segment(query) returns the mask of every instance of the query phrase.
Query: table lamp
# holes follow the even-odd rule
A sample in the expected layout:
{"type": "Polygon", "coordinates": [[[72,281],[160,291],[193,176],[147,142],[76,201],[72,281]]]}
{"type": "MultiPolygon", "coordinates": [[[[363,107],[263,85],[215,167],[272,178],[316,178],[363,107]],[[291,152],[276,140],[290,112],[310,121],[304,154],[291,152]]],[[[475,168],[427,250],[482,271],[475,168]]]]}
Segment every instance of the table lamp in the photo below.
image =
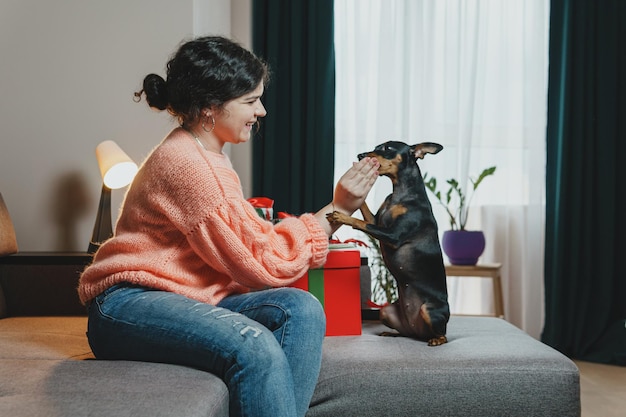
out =
{"type": "Polygon", "coordinates": [[[91,240],[88,249],[88,253],[95,253],[102,242],[113,236],[111,208],[111,190],[124,187],[131,183],[138,170],[137,164],[113,141],[107,140],[99,144],[96,148],[96,156],[103,181],[99,206],[91,240]]]}

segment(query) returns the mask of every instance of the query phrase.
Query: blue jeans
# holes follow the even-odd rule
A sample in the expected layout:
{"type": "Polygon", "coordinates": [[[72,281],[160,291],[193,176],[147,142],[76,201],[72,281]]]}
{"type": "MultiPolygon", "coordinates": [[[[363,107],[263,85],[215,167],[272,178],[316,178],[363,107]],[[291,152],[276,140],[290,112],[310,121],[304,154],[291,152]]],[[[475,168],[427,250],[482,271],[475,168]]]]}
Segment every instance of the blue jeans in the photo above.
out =
{"type": "Polygon", "coordinates": [[[318,378],[321,362],[321,347],[325,331],[325,316],[320,304],[310,293],[292,288],[278,288],[227,297],[216,306],[199,302],[174,293],[126,284],[111,287],[95,298],[89,306],[88,339],[94,355],[99,359],[132,360],[185,365],[213,373],[224,380],[230,392],[230,416],[261,416],[283,417],[305,416],[318,378]]]}

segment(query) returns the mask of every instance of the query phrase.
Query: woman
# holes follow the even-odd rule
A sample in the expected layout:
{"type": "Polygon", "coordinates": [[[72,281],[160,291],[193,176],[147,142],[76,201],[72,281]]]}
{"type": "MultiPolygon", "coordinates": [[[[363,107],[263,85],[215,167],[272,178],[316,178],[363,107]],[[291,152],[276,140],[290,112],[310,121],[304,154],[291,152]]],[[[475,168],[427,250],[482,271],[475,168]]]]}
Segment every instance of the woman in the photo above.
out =
{"type": "Polygon", "coordinates": [[[243,197],[240,182],[222,148],[227,143],[248,142],[253,128],[266,113],[261,98],[269,74],[265,65],[253,54],[232,41],[219,37],[202,37],[183,44],[167,64],[167,80],[153,73],[145,77],[142,91],[135,95],[140,101],[143,92],[150,107],[170,112],[181,123],[146,158],[126,195],[113,238],[104,243],[80,278],[79,296],[89,309],[88,340],[96,358],[176,363],[202,369],[220,376],[229,387],[231,416],[304,416],[313,393],[321,364],[321,346],[325,330],[324,312],[317,300],[306,292],[286,287],[309,270],[323,265],[328,251],[328,239],[335,229],[324,216],[333,210],[352,214],[362,203],[377,177],[378,162],[370,158],[358,162],[338,181],[332,202],[316,213],[287,219],[276,225],[262,219],[243,197]]]}

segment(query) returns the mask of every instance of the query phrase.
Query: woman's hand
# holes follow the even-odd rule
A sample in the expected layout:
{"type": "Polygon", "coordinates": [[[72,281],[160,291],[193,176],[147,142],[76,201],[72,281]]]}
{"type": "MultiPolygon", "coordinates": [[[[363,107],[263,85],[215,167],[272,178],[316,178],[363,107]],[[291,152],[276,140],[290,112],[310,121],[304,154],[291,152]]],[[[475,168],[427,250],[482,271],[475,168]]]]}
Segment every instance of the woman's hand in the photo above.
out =
{"type": "Polygon", "coordinates": [[[323,208],[318,211],[315,216],[321,226],[330,237],[340,225],[338,224],[332,224],[327,220],[326,215],[334,211],[338,211],[348,215],[359,209],[364,202],[367,195],[378,177],[378,169],[380,165],[377,159],[373,158],[364,158],[357,162],[353,163],[352,167],[340,178],[335,188],[333,201],[323,208]]]}
{"type": "Polygon", "coordinates": [[[364,158],[357,162],[353,163],[352,167],[341,177],[335,189],[333,201],[334,209],[344,213],[350,215],[361,207],[378,176],[379,161],[375,158],[364,158]]]}

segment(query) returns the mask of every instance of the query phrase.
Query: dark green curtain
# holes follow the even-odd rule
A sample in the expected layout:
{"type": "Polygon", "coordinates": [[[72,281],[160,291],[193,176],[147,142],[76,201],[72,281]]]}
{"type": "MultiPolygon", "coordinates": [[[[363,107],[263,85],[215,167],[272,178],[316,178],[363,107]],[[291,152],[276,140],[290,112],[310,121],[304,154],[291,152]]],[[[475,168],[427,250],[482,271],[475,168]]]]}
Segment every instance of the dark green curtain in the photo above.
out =
{"type": "Polygon", "coordinates": [[[334,114],[335,76],[333,14],[333,0],[253,0],[253,51],[270,65],[272,78],[266,90],[263,101],[268,113],[261,123],[261,127],[253,142],[253,192],[255,196],[265,196],[275,200],[274,211],[284,211],[294,214],[316,211],[332,200],[333,191],[334,159],[334,114]]]}
{"type": "Polygon", "coordinates": [[[626,365],[626,270],[621,258],[626,255],[626,131],[626,0],[552,0],[550,24],[547,147],[547,179],[545,260],[546,318],[542,340],[570,357],[585,360],[626,365]]]}

